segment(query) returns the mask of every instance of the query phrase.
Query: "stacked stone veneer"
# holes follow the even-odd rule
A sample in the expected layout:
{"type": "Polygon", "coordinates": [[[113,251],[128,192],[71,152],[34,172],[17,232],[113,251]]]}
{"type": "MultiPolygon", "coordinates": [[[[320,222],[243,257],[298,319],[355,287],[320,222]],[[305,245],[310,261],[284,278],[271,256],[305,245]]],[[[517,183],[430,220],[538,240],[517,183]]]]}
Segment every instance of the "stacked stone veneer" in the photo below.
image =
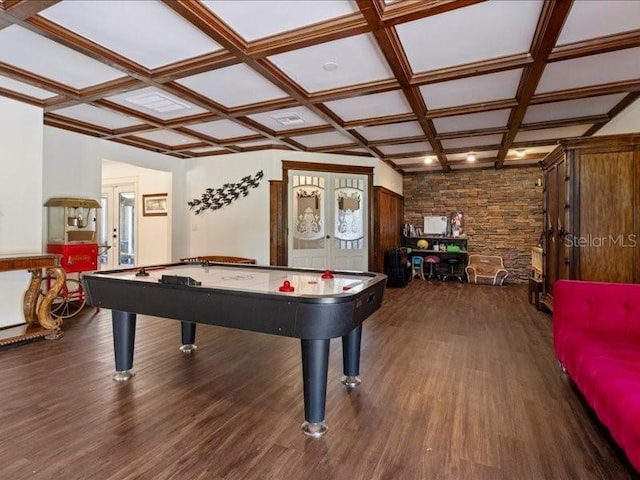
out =
{"type": "Polygon", "coordinates": [[[537,245],[543,230],[543,189],[534,185],[542,175],[541,168],[530,167],[459,171],[454,171],[445,174],[423,173],[406,174],[403,181],[404,197],[404,222],[423,228],[423,216],[448,216],[457,210],[464,213],[464,232],[468,238],[468,251],[472,253],[503,256],[505,267],[510,273],[507,282],[525,281],[528,277],[531,260],[531,248],[537,245]]]}

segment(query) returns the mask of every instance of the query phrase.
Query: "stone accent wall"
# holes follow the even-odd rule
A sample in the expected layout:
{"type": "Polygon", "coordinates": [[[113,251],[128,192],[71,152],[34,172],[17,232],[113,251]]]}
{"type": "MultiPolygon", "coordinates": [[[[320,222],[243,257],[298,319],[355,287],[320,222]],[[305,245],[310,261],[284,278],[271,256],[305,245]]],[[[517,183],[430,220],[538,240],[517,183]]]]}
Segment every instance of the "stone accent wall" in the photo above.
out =
{"type": "Polygon", "coordinates": [[[453,171],[447,174],[417,173],[405,174],[403,182],[404,194],[404,222],[423,228],[423,216],[449,215],[459,210],[464,213],[464,232],[468,237],[468,251],[472,253],[502,256],[509,275],[507,282],[525,281],[528,277],[531,259],[531,248],[537,245],[543,230],[543,188],[535,186],[536,180],[542,177],[541,168],[530,167],[458,171],[453,171]]]}

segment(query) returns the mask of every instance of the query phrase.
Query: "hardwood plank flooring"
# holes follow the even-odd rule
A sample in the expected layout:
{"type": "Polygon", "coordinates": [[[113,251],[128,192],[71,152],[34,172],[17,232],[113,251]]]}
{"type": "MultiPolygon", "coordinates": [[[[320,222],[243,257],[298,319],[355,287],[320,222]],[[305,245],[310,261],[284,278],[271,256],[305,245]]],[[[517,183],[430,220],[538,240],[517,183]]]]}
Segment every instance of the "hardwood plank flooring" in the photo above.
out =
{"type": "Polygon", "coordinates": [[[341,341],[332,340],[327,398],[328,435],[320,439],[306,438],[299,429],[304,417],[299,340],[215,327],[198,326],[196,354],[188,356],[179,352],[179,322],[139,316],[134,364],[137,375],[125,385],[111,381],[113,362],[110,311],[87,308],[82,315],[65,323],[65,337],[56,341],[39,341],[0,349],[2,387],[0,391],[0,478],[41,480],[214,479],[378,479],[571,480],[582,479],[623,480],[633,475],[591,416],[565,376],[559,370],[552,350],[550,317],[528,304],[526,285],[495,287],[413,280],[406,289],[387,289],[382,309],[366,321],[363,336],[361,371],[362,385],[349,394],[339,382],[342,372],[341,341]]]}

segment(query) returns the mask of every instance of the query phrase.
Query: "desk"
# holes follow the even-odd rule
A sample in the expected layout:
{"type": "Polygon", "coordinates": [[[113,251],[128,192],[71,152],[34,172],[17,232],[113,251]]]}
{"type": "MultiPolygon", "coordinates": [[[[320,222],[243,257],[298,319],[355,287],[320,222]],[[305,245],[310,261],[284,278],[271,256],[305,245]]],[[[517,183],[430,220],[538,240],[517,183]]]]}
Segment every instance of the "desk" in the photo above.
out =
{"type": "Polygon", "coordinates": [[[31,274],[31,280],[23,298],[23,312],[27,327],[21,326],[6,328],[0,336],[0,345],[7,344],[43,336],[49,339],[61,338],[62,333],[60,327],[63,320],[51,317],[51,304],[65,283],[66,273],[60,266],[60,255],[54,254],[43,254],[25,255],[18,255],[0,256],[0,272],[23,270],[28,270],[31,274]],[[42,301],[38,304],[43,269],[56,278],[42,301]]]}
{"type": "Polygon", "coordinates": [[[333,272],[334,278],[324,279],[320,270],[282,268],[235,264],[208,264],[178,263],[148,267],[142,272],[138,268],[83,274],[82,279],[89,305],[112,309],[116,372],[113,380],[126,381],[132,377],[136,314],[147,314],[181,321],[183,352],[190,353],[195,347],[195,328],[198,323],[253,331],[301,339],[305,421],[302,430],[310,436],[321,436],[326,432],[325,409],[330,338],[342,337],[345,386],[353,389],[358,383],[362,323],[381,306],[386,280],[386,275],[373,273],[333,272]],[[286,280],[294,289],[292,293],[279,290],[286,280]]]}

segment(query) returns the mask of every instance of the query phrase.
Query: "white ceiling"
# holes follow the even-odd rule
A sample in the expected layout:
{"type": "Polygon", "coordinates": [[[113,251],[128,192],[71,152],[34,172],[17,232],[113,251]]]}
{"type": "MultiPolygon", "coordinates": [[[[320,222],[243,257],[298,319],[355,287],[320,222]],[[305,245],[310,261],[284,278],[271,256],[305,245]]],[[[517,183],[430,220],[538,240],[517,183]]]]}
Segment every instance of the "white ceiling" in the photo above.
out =
{"type": "Polygon", "coordinates": [[[270,148],[378,157],[402,172],[510,166],[537,163],[562,138],[593,134],[640,96],[640,1],[597,0],[565,2],[522,0],[429,2],[408,0],[187,1],[83,0],[23,2],[0,0],[0,95],[43,107],[45,124],[150,149],[183,158],[270,148]],[[472,151],[479,158],[472,164],[464,159],[472,151]]]}

